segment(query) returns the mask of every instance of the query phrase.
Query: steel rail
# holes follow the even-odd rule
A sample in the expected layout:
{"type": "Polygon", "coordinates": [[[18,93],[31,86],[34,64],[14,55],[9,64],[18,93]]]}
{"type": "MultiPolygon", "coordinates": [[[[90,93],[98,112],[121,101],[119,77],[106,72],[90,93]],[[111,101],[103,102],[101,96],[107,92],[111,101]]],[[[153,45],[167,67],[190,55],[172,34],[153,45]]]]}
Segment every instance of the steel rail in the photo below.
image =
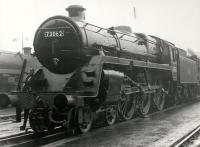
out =
{"type": "MultiPolygon", "coordinates": [[[[16,117],[16,114],[11,114],[9,115],[5,115],[0,117],[0,126],[1,124],[2,123],[4,122],[15,121],[16,117]]],[[[22,114],[22,120],[24,115],[25,114],[22,114]]]]}
{"type": "Polygon", "coordinates": [[[0,138],[0,146],[28,146],[32,144],[36,144],[38,141],[38,139],[41,145],[41,142],[43,142],[44,145],[44,142],[51,142],[51,140],[54,141],[58,141],[56,140],[63,139],[65,136],[66,138],[66,133],[60,131],[62,130],[58,129],[57,129],[51,132],[52,133],[48,132],[42,132],[44,133],[37,135],[39,134],[35,134],[32,132],[22,133],[11,135],[6,137],[0,138]],[[44,139],[45,141],[41,141],[44,139]]]}
{"type": "Polygon", "coordinates": [[[191,136],[193,136],[198,132],[200,131],[200,125],[198,126],[187,134],[178,140],[173,144],[172,143],[171,147],[180,147],[185,143],[191,138],[193,137],[191,136]]]}

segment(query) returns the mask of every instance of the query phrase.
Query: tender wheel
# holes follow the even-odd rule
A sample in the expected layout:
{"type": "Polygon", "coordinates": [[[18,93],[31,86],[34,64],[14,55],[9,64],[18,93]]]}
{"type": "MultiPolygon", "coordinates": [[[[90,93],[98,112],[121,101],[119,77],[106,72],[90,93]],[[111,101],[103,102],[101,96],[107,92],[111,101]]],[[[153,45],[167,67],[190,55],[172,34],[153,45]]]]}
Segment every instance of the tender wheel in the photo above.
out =
{"type": "Polygon", "coordinates": [[[92,126],[93,120],[93,115],[90,107],[88,106],[84,107],[82,107],[78,109],[78,129],[79,129],[81,133],[85,133],[89,132],[92,126]]]}
{"type": "Polygon", "coordinates": [[[177,105],[181,103],[182,101],[181,96],[182,98],[182,93],[180,88],[177,88],[175,92],[174,91],[174,96],[175,104],[177,105]]]}
{"type": "Polygon", "coordinates": [[[116,124],[115,123],[117,120],[117,111],[115,107],[113,106],[111,106],[107,108],[106,111],[105,118],[106,116],[105,120],[106,118],[106,122],[109,126],[110,125],[116,124]]]}
{"type": "Polygon", "coordinates": [[[119,113],[123,120],[130,120],[133,116],[135,112],[136,104],[136,98],[132,97],[134,96],[123,94],[122,92],[121,97],[120,101],[119,99],[118,107],[119,113]]]}
{"type": "Polygon", "coordinates": [[[151,95],[149,94],[142,93],[144,94],[140,95],[142,96],[138,98],[138,111],[139,115],[143,116],[147,115],[150,109],[151,103],[151,95]]]}
{"type": "Polygon", "coordinates": [[[188,91],[189,93],[188,88],[184,88],[183,90],[183,94],[182,98],[183,96],[183,101],[186,102],[188,102],[190,99],[189,95],[188,91]]]}
{"type": "Polygon", "coordinates": [[[165,93],[163,89],[157,89],[154,95],[153,100],[157,110],[161,111],[162,110],[163,110],[165,103],[165,93]]]}
{"type": "Polygon", "coordinates": [[[173,95],[174,99],[174,105],[178,105],[180,102],[179,97],[176,91],[173,95]]]}
{"type": "Polygon", "coordinates": [[[195,87],[193,87],[189,89],[189,94],[190,96],[189,97],[194,100],[197,99],[197,93],[195,89],[195,87]]]}

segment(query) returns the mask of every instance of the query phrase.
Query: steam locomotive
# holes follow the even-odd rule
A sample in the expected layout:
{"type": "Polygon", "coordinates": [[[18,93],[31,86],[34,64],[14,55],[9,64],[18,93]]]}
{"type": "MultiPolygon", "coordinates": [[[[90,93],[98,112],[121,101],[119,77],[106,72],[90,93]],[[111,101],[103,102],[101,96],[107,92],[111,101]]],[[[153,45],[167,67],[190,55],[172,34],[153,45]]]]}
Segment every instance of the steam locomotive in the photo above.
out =
{"type": "MultiPolygon", "coordinates": [[[[21,91],[17,93],[19,99],[18,103],[18,107],[28,110],[30,126],[37,133],[52,129],[56,126],[60,126],[67,130],[74,129],[84,133],[89,131],[94,123],[101,116],[108,125],[112,125],[119,119],[130,120],[136,112],[142,116],[147,115],[151,107],[158,110],[163,110],[166,104],[170,105],[184,101],[193,99],[197,96],[199,88],[200,62],[196,55],[188,57],[185,51],[177,47],[173,44],[157,37],[140,33],[132,33],[130,28],[126,26],[111,27],[107,29],[85,22],[85,8],[78,5],[72,5],[66,9],[69,13],[69,17],[63,16],[55,16],[48,19],[41,24],[35,34],[34,45],[35,55],[42,66],[38,68],[31,69],[30,73],[25,79],[25,84],[21,87],[21,91]]],[[[24,127],[27,125],[25,121],[24,127]]]]}
{"type": "MultiPolygon", "coordinates": [[[[29,59],[30,57],[30,55],[28,55],[17,53],[1,50],[0,51],[0,108],[2,108],[6,107],[10,104],[12,104],[14,105],[17,101],[16,97],[11,97],[13,96],[9,94],[11,93],[9,92],[17,90],[18,83],[23,62],[24,59],[29,59]]],[[[28,50],[29,48],[25,47],[27,48],[24,48],[24,51],[28,50]]]]}

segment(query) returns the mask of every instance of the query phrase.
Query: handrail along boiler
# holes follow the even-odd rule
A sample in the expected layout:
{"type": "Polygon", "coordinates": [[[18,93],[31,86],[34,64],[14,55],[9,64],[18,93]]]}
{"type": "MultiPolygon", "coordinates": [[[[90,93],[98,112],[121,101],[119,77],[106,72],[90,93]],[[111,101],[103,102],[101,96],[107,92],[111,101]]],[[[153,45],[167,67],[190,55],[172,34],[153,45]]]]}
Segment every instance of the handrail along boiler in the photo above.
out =
{"type": "Polygon", "coordinates": [[[171,43],[154,36],[150,36],[140,33],[132,33],[129,27],[123,26],[113,27],[106,29],[85,22],[85,8],[77,5],[68,6],[69,17],[63,16],[55,16],[48,19],[40,25],[35,35],[34,44],[35,55],[43,67],[34,70],[34,73],[28,78],[23,92],[19,92],[18,95],[20,100],[19,107],[30,109],[29,120],[31,128],[36,132],[41,132],[59,126],[64,126],[67,130],[72,129],[76,129],[83,133],[89,131],[93,123],[100,117],[104,117],[105,122],[109,125],[114,124],[119,117],[124,120],[130,120],[136,111],[141,115],[146,115],[152,106],[158,110],[162,110],[166,103],[180,102],[181,95],[181,91],[185,91],[185,94],[196,94],[198,82],[197,72],[199,72],[197,66],[198,58],[190,58],[186,57],[185,52],[171,43]],[[184,74],[182,69],[184,64],[188,65],[189,74],[184,74]],[[175,97],[174,99],[170,95],[175,97]],[[188,79],[188,81],[183,80],[188,79]]]}

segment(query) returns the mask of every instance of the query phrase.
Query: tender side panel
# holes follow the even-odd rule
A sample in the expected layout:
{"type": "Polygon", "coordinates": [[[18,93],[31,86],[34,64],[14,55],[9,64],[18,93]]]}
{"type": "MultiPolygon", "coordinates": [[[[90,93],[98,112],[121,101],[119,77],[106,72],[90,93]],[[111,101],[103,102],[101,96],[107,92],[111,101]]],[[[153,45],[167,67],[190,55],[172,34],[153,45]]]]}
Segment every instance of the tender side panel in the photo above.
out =
{"type": "Polygon", "coordinates": [[[182,56],[180,56],[179,59],[179,77],[180,83],[197,83],[197,71],[196,62],[192,60],[182,56]]]}

